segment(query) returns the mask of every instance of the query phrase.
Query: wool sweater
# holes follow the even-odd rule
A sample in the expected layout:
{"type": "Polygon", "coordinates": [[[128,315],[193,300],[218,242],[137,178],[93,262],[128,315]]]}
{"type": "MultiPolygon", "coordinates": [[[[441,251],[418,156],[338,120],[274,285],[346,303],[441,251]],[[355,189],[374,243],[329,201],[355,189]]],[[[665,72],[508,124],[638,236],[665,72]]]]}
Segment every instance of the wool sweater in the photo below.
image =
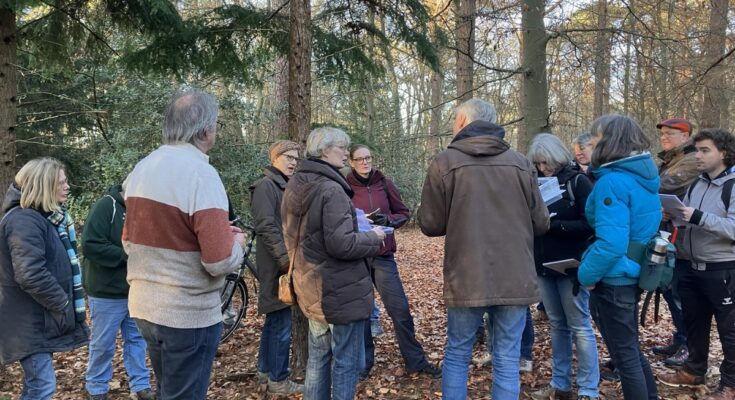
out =
{"type": "Polygon", "coordinates": [[[123,244],[128,256],[129,309],[131,316],[164,326],[183,329],[208,327],[222,321],[219,292],[223,285],[226,274],[236,271],[243,259],[243,249],[234,239],[228,219],[228,199],[219,175],[210,164],[207,156],[191,144],[163,145],[138,163],[123,185],[127,212],[123,235],[123,244]]]}

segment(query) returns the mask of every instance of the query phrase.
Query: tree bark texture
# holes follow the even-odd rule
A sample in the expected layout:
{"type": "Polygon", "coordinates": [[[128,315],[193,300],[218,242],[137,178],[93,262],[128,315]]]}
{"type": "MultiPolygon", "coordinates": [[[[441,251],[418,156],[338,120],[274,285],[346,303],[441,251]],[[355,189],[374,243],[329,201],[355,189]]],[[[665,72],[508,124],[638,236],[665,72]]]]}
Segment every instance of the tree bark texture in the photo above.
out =
{"type": "Polygon", "coordinates": [[[720,127],[721,123],[721,107],[724,100],[724,77],[726,70],[721,59],[725,50],[726,30],[727,26],[728,0],[712,0],[710,15],[710,32],[705,41],[704,65],[705,71],[703,92],[702,111],[699,125],[703,128],[720,127]]]}
{"type": "Polygon", "coordinates": [[[430,117],[429,132],[430,139],[429,142],[429,152],[432,156],[440,151],[442,142],[441,138],[442,106],[444,82],[444,77],[440,71],[432,71],[431,75],[430,92],[431,113],[430,117]]]}
{"type": "Polygon", "coordinates": [[[549,119],[549,111],[548,88],[546,70],[546,47],[548,40],[543,18],[545,4],[544,0],[522,0],[523,9],[522,16],[522,45],[523,67],[524,72],[522,102],[523,112],[523,124],[524,128],[518,144],[520,152],[525,152],[529,143],[536,134],[549,131],[550,126],[549,119]]]}
{"type": "Polygon", "coordinates": [[[308,320],[297,305],[292,305],[292,347],[291,370],[301,377],[305,372],[308,359],[308,320]]]}
{"type": "Polygon", "coordinates": [[[16,16],[14,10],[7,8],[0,8],[0,144],[0,189],[3,193],[14,179],[15,171],[16,130],[17,104],[17,75],[16,66],[17,62],[16,51],[17,42],[16,33],[16,16]]]}
{"type": "Polygon", "coordinates": [[[607,21],[608,7],[607,0],[598,0],[597,7],[597,21],[596,44],[595,65],[594,70],[595,76],[593,117],[598,117],[609,112],[610,59],[610,34],[605,30],[607,27],[607,21]]]}
{"type": "Polygon", "coordinates": [[[288,97],[289,111],[288,128],[289,138],[305,147],[306,138],[309,132],[311,124],[311,48],[311,17],[310,0],[294,0],[290,2],[289,47],[289,92],[288,97]]]}
{"type": "Polygon", "coordinates": [[[473,97],[473,59],[475,52],[475,26],[476,0],[458,0],[456,3],[456,24],[455,29],[456,51],[456,71],[457,105],[473,97]]]}

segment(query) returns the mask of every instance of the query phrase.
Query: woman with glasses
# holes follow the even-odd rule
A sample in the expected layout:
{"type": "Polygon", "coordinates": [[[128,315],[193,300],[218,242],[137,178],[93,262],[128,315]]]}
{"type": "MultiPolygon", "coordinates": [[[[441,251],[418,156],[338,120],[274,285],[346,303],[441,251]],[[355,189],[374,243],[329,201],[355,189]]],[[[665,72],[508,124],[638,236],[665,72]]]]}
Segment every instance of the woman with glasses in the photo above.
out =
{"type": "Polygon", "coordinates": [[[586,132],[581,134],[574,139],[573,144],[574,156],[581,169],[584,173],[588,173],[588,169],[591,162],[592,153],[594,149],[592,142],[591,144],[592,136],[590,133],[586,132]]]}
{"type": "MultiPolygon", "coordinates": [[[[396,249],[395,236],[391,233],[386,236],[380,251],[380,255],[373,260],[372,280],[382,300],[387,313],[392,320],[400,350],[409,373],[414,372],[426,373],[435,379],[441,377],[441,370],[430,364],[427,360],[423,349],[416,339],[414,323],[400,278],[394,256],[396,249]]],[[[353,204],[364,211],[375,225],[385,226],[396,229],[404,225],[409,218],[410,214],[393,182],[373,167],[373,159],[370,149],[364,145],[355,145],[350,150],[350,164],[352,168],[346,178],[354,193],[352,200],[353,204]]],[[[365,334],[366,354],[366,368],[360,377],[366,378],[374,362],[374,346],[370,326],[366,326],[365,334]]]]}
{"type": "Polygon", "coordinates": [[[283,238],[281,214],[281,203],[288,180],[294,173],[299,157],[300,146],[293,141],[280,140],[270,146],[269,153],[271,164],[263,169],[263,176],[250,187],[251,195],[251,209],[257,234],[256,249],[256,259],[260,289],[258,293],[258,314],[265,314],[265,322],[261,336],[257,366],[258,379],[261,384],[267,384],[267,392],[274,394],[290,394],[303,392],[303,386],[288,379],[289,352],[291,341],[291,306],[278,300],[278,276],[288,273],[289,259],[283,238]]]}

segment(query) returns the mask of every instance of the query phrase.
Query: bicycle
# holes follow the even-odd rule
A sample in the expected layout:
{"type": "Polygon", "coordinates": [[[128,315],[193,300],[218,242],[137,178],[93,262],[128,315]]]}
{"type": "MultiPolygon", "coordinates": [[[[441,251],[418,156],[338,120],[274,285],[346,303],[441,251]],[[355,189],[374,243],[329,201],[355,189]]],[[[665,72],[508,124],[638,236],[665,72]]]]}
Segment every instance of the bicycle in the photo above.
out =
{"type": "MultiPolygon", "coordinates": [[[[245,277],[249,272],[253,277],[257,278],[257,266],[249,259],[252,253],[256,235],[254,227],[243,222],[238,218],[232,223],[248,233],[248,238],[244,250],[244,258],[239,270],[226,276],[225,283],[221,292],[221,309],[223,316],[223,331],[220,339],[220,343],[224,342],[230,338],[238,327],[245,314],[249,300],[248,290],[245,277]]],[[[257,279],[253,279],[253,285],[257,295],[257,279]]]]}

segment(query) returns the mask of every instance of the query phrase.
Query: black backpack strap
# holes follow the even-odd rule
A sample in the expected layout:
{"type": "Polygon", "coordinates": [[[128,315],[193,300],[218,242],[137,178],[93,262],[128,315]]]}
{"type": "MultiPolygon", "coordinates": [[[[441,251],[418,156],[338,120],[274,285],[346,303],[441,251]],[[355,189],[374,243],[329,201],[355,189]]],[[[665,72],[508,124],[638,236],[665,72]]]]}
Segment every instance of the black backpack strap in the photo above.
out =
{"type": "Polygon", "coordinates": [[[699,181],[699,177],[697,177],[694,181],[689,187],[687,191],[687,197],[689,197],[691,202],[691,196],[694,188],[697,184],[699,181]]]}
{"type": "Polygon", "coordinates": [[[725,209],[726,213],[729,211],[730,201],[734,183],[735,185],[735,180],[729,178],[723,185],[721,196],[725,209]]]}

